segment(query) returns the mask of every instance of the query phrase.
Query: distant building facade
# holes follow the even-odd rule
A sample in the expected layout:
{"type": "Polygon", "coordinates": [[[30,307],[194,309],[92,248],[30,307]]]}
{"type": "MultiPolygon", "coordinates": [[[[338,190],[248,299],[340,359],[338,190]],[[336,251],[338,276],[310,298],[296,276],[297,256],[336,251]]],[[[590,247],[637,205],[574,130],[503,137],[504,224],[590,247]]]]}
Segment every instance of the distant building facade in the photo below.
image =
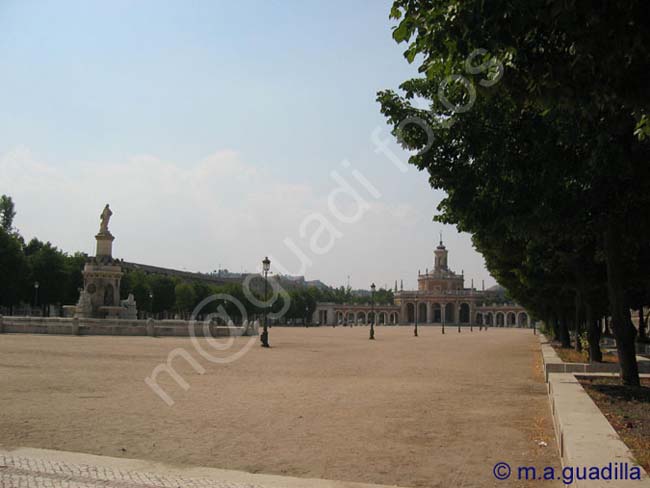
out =
{"type": "Polygon", "coordinates": [[[349,304],[319,303],[312,319],[322,325],[370,323],[376,316],[375,323],[390,325],[419,323],[417,324],[484,325],[503,327],[532,327],[531,317],[523,307],[511,301],[507,301],[502,287],[496,286],[486,290],[477,290],[473,287],[465,288],[463,274],[454,273],[448,266],[448,251],[441,240],[434,252],[434,268],[423,273],[418,272],[418,289],[410,291],[400,289],[395,291],[394,304],[349,304]]]}

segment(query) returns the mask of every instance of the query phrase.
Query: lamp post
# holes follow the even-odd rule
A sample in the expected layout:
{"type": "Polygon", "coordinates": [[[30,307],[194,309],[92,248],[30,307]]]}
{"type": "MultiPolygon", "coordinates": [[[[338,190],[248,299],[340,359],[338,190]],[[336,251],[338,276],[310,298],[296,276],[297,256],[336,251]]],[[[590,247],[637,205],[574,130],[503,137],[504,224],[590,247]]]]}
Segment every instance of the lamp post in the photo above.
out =
{"type": "Polygon", "coordinates": [[[305,311],[305,327],[308,328],[308,322],[309,308],[310,307],[306,306],[305,311]]]}
{"type": "Polygon", "coordinates": [[[150,309],[151,317],[153,317],[154,311],[154,305],[153,298],[154,300],[154,295],[153,291],[151,291],[149,292],[150,304],[150,309]]]}
{"type": "Polygon", "coordinates": [[[370,334],[369,338],[370,340],[374,340],[375,339],[374,334],[374,323],[375,319],[374,312],[374,295],[376,288],[375,284],[373,282],[371,285],[371,309],[372,319],[370,325],[370,334]]]}
{"type": "Polygon", "coordinates": [[[445,328],[446,308],[446,304],[442,303],[444,304],[441,304],[441,308],[442,328],[442,334],[445,334],[445,328]]]}
{"type": "Polygon", "coordinates": [[[268,296],[268,273],[270,269],[270,265],[271,263],[268,257],[265,257],[262,263],[263,264],[263,268],[265,283],[264,294],[264,298],[266,305],[266,311],[264,321],[263,331],[260,338],[261,340],[261,346],[266,348],[270,347],[268,340],[268,302],[267,304],[268,296]]]}
{"type": "Polygon", "coordinates": [[[38,293],[40,286],[40,284],[37,280],[34,284],[34,294],[35,292],[34,301],[34,307],[37,308],[38,306],[38,293]]]}
{"type": "Polygon", "coordinates": [[[415,305],[415,312],[414,316],[415,320],[414,329],[414,336],[417,337],[418,337],[418,314],[419,310],[418,309],[419,306],[416,298],[415,305]]]}
{"type": "Polygon", "coordinates": [[[460,311],[460,308],[457,308],[456,321],[457,319],[458,325],[458,333],[462,332],[461,331],[460,311]]]}

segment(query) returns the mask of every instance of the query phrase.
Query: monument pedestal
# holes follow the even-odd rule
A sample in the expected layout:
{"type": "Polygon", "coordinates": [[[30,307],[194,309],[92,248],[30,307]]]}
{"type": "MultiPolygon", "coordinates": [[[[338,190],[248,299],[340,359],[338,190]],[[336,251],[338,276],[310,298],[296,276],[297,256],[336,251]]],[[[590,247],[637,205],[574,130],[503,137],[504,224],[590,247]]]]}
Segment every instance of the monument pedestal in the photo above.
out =
{"type": "Polygon", "coordinates": [[[96,256],[88,259],[83,269],[84,287],[80,294],[80,298],[75,310],[75,316],[81,318],[108,318],[112,319],[123,318],[133,319],[137,317],[137,310],[135,301],[132,295],[125,301],[120,300],[121,281],[123,274],[119,261],[114,260],[112,256],[112,246],[115,239],[108,229],[108,225],[112,212],[107,204],[101,216],[101,224],[99,233],[95,236],[96,242],[96,256]]]}

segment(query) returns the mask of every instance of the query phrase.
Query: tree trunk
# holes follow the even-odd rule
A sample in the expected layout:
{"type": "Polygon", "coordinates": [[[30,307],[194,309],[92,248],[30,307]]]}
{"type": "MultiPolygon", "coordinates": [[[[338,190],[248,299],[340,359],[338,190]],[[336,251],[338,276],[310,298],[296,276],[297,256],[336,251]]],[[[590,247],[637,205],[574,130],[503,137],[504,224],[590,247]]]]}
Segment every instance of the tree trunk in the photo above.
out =
{"type": "Polygon", "coordinates": [[[640,384],[635,345],[636,330],[631,321],[630,310],[625,299],[623,269],[621,256],[623,251],[620,241],[622,233],[617,231],[615,222],[610,218],[604,236],[604,247],[607,273],[609,302],[611,313],[611,326],[616,342],[622,382],[624,385],[639,386],[640,384]]]}
{"type": "Polygon", "coordinates": [[[603,319],[602,317],[598,319],[598,324],[599,330],[601,334],[601,337],[604,332],[603,325],[603,319]]]}
{"type": "Polygon", "coordinates": [[[638,327],[639,337],[640,341],[644,342],[647,340],[646,327],[644,316],[643,306],[641,306],[638,311],[639,324],[638,327]]]}
{"type": "Polygon", "coordinates": [[[589,362],[602,362],[602,352],[600,348],[601,330],[601,323],[593,318],[591,305],[587,302],[585,305],[585,315],[587,326],[587,337],[589,345],[589,362]]]}
{"type": "Polygon", "coordinates": [[[560,328],[560,332],[561,348],[571,348],[570,336],[567,322],[566,317],[561,317],[559,326],[560,328]]]}
{"type": "Polygon", "coordinates": [[[580,292],[576,292],[575,297],[575,321],[574,325],[575,341],[575,350],[578,352],[582,352],[582,344],[580,338],[580,327],[582,319],[581,315],[582,307],[582,297],[580,292]]]}
{"type": "Polygon", "coordinates": [[[546,323],[548,323],[552,324],[553,338],[554,341],[559,341],[560,339],[560,333],[559,326],[557,318],[553,317],[551,317],[550,321],[546,323]]]}
{"type": "Polygon", "coordinates": [[[612,337],[613,333],[612,335],[610,324],[610,317],[606,315],[604,318],[604,335],[607,337],[612,337]]]}

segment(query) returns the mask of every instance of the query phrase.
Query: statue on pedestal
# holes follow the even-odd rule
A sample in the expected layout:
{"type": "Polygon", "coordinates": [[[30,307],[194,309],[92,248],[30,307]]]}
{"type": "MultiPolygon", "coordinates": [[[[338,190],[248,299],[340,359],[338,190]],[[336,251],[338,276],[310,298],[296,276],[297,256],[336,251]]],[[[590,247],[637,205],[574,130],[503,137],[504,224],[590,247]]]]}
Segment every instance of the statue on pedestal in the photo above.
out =
{"type": "Polygon", "coordinates": [[[111,217],[113,214],[108,204],[107,203],[104,209],[100,216],[101,223],[100,224],[100,234],[106,234],[110,233],[108,227],[111,217]]]}

